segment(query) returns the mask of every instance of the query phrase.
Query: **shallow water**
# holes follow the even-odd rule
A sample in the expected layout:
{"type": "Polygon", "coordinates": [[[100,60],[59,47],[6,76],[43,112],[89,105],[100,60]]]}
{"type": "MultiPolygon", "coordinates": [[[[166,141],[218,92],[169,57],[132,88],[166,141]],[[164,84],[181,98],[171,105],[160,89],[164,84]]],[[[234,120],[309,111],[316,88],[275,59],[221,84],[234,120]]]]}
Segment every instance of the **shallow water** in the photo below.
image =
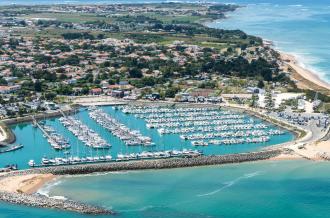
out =
{"type": "Polygon", "coordinates": [[[71,199],[81,200],[113,209],[119,213],[118,217],[128,218],[133,217],[141,217],[145,218],[154,217],[262,217],[327,217],[330,211],[330,199],[329,195],[330,187],[330,164],[326,162],[294,161],[287,161],[277,162],[265,161],[267,162],[250,163],[219,166],[163,170],[155,170],[100,174],[93,176],[73,176],[60,179],[57,184],[46,187],[41,191],[52,196],[64,196],[71,199]]]}

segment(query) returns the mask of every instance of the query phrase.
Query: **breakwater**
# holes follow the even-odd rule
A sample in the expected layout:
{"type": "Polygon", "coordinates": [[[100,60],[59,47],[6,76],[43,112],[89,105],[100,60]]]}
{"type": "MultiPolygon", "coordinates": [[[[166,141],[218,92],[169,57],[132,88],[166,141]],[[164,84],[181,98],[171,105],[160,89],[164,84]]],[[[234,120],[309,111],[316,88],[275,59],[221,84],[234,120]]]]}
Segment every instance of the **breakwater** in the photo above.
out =
{"type": "Polygon", "coordinates": [[[98,172],[107,172],[116,171],[133,170],[156,169],[176,168],[189,167],[199,166],[216,165],[226,164],[247,162],[252,161],[256,161],[269,159],[277,156],[281,154],[282,150],[278,149],[268,150],[256,152],[245,153],[224,155],[202,156],[190,158],[179,158],[144,160],[127,161],[119,162],[112,162],[92,164],[71,165],[29,169],[27,170],[17,171],[6,174],[7,175],[13,175],[39,173],[50,173],[56,175],[63,175],[86,174],[98,172]]]}
{"type": "Polygon", "coordinates": [[[48,208],[64,210],[68,211],[77,212],[85,214],[92,214],[96,215],[107,214],[114,214],[111,210],[104,209],[96,206],[93,206],[73,201],[69,200],[64,200],[49,198],[45,196],[39,195],[32,195],[19,193],[0,192],[0,200],[6,202],[10,203],[23,205],[27,206],[43,208],[48,208]]]}

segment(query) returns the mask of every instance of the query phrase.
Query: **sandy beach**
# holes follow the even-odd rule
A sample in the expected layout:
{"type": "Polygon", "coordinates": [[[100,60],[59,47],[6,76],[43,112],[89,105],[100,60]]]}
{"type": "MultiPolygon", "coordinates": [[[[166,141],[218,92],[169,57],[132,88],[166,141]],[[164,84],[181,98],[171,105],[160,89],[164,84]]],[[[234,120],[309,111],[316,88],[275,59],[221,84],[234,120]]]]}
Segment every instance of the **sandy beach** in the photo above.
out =
{"type": "Polygon", "coordinates": [[[0,124],[0,142],[2,142],[6,140],[7,138],[7,133],[6,132],[0,124]]]}
{"type": "Polygon", "coordinates": [[[27,175],[22,175],[16,176],[6,177],[0,180],[0,191],[2,192],[21,193],[32,194],[34,193],[44,185],[52,180],[56,178],[57,177],[51,174],[29,174],[27,175]]]}
{"type": "Polygon", "coordinates": [[[314,160],[330,160],[330,141],[323,141],[319,142],[306,145],[302,147],[296,146],[291,146],[290,148],[298,155],[307,159],[314,160]]]}
{"type": "Polygon", "coordinates": [[[297,81],[297,84],[299,88],[310,89],[318,90],[323,89],[330,91],[330,84],[324,81],[317,75],[311,71],[302,67],[293,55],[285,54],[286,53],[281,53],[281,58],[282,60],[285,64],[284,69],[285,67],[287,71],[290,67],[291,69],[292,75],[291,75],[293,79],[297,81]]]}

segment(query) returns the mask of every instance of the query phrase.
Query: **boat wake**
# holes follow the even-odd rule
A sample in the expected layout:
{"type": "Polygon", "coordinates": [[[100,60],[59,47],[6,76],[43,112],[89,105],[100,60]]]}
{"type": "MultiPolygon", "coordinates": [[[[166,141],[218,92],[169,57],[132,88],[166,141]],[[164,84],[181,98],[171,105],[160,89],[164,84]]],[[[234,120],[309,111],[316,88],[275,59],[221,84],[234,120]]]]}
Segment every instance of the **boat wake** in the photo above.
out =
{"type": "Polygon", "coordinates": [[[202,197],[209,196],[216,194],[221,191],[230,187],[234,185],[240,181],[246,179],[254,177],[259,175],[263,172],[261,171],[256,171],[256,172],[244,174],[244,175],[235,179],[234,180],[223,183],[223,186],[220,188],[210,192],[202,194],[197,195],[198,197],[202,197]]]}

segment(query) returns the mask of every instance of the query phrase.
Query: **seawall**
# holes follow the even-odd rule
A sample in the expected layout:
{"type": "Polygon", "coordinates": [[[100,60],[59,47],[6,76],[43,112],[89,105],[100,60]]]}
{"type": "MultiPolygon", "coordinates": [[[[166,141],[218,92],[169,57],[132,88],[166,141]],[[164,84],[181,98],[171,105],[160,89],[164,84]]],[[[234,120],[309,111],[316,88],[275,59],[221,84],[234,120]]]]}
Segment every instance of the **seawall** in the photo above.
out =
{"type": "Polygon", "coordinates": [[[23,205],[32,207],[47,208],[57,209],[75,212],[86,214],[100,215],[101,214],[114,214],[111,210],[104,209],[99,207],[85,204],[69,200],[64,200],[49,198],[45,196],[39,195],[33,195],[17,193],[0,192],[0,200],[9,203],[23,205]]]}
{"type": "Polygon", "coordinates": [[[127,161],[119,162],[112,162],[92,164],[72,165],[29,169],[28,170],[14,171],[7,174],[5,176],[16,175],[21,175],[35,173],[50,173],[56,175],[63,175],[86,174],[98,172],[105,172],[118,171],[133,170],[156,169],[178,168],[199,166],[216,165],[247,162],[254,161],[264,160],[272,158],[277,156],[281,154],[282,150],[278,149],[268,150],[256,152],[235,154],[223,155],[208,156],[204,156],[189,158],[174,158],[168,159],[146,160],[127,161]]]}

